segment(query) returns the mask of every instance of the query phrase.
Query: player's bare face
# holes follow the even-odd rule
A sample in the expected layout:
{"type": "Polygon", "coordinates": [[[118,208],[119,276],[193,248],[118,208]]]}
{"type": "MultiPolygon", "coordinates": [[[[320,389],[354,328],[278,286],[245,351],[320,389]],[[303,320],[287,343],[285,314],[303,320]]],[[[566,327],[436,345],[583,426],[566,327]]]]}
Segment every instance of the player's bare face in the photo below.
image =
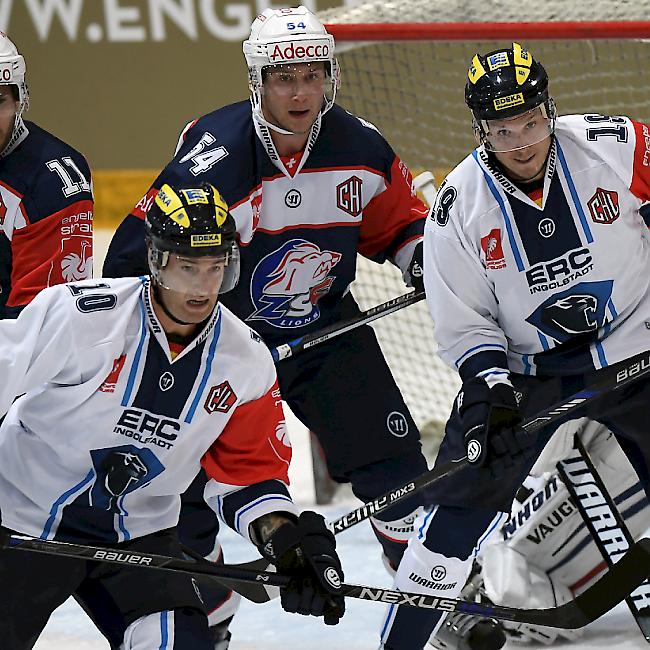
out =
{"type": "Polygon", "coordinates": [[[504,120],[488,120],[488,128],[486,148],[492,151],[501,165],[512,180],[520,182],[532,182],[542,178],[545,172],[547,158],[551,144],[552,122],[542,114],[542,108],[538,107],[521,115],[504,120]]]}
{"type": "Polygon", "coordinates": [[[307,135],[321,109],[326,86],[329,82],[324,63],[319,62],[272,66],[265,71],[262,99],[262,110],[266,119],[270,122],[284,129],[294,133],[307,135]]]}
{"type": "Polygon", "coordinates": [[[510,179],[519,182],[533,182],[542,178],[546,170],[546,164],[547,158],[551,144],[551,138],[549,135],[545,140],[516,151],[495,153],[497,159],[510,179]]]}
{"type": "Polygon", "coordinates": [[[216,305],[219,290],[223,281],[225,267],[222,259],[213,257],[185,257],[170,254],[168,263],[161,275],[163,282],[159,284],[158,296],[168,311],[178,320],[188,324],[188,326],[181,326],[168,317],[161,308],[155,310],[166,333],[172,331],[183,334],[190,334],[194,324],[200,323],[209,317],[216,305]]]}
{"type": "Polygon", "coordinates": [[[20,107],[20,102],[14,99],[11,86],[7,85],[0,85],[0,151],[6,147],[11,137],[15,121],[15,117],[20,107]]]}

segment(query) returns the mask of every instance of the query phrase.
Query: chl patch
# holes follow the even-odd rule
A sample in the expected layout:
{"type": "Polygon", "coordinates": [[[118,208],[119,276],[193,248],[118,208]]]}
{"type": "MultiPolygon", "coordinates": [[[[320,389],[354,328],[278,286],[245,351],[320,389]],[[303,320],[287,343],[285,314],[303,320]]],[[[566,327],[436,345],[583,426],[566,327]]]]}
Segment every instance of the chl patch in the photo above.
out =
{"type": "Polygon", "coordinates": [[[102,384],[99,388],[99,391],[108,393],[112,393],[115,391],[116,385],[123,367],[127,356],[123,354],[114,360],[112,369],[102,384]]]}
{"type": "Polygon", "coordinates": [[[362,187],[363,181],[355,175],[348,179],[337,186],[336,191],[337,204],[338,208],[355,217],[361,213],[362,209],[362,187]]]}
{"type": "Polygon", "coordinates": [[[519,105],[524,104],[525,100],[524,101],[523,93],[516,93],[514,94],[494,99],[493,102],[495,110],[504,110],[511,107],[519,105]]]}
{"type": "Polygon", "coordinates": [[[620,207],[617,192],[608,190],[598,187],[593,196],[589,199],[588,206],[592,220],[596,223],[605,224],[612,224],[620,215],[620,207]]]}
{"type": "Polygon", "coordinates": [[[208,413],[212,413],[216,411],[223,413],[227,413],[235,404],[238,399],[228,380],[220,384],[211,388],[204,404],[204,408],[208,413]]]}

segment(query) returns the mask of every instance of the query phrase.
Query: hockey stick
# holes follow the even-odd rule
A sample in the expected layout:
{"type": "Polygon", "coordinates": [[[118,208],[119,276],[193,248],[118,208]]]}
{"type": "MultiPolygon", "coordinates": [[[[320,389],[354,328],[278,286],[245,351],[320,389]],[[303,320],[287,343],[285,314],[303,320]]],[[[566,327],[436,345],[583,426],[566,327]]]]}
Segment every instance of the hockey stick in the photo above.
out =
{"type": "MultiPolygon", "coordinates": [[[[607,393],[624,387],[650,372],[650,352],[643,352],[627,360],[624,366],[616,366],[603,369],[597,373],[597,379],[589,386],[528,419],[520,426],[531,435],[537,432],[547,425],[580,409],[607,393]]],[[[469,465],[469,459],[465,456],[433,468],[400,487],[396,488],[357,508],[328,524],[335,534],[342,531],[384,511],[406,497],[435,483],[444,477],[452,475],[469,465]]]]}
{"type": "Polygon", "coordinates": [[[425,298],[425,292],[410,292],[373,307],[353,317],[298,338],[278,346],[270,351],[275,362],[288,358],[303,350],[308,349],[358,327],[371,322],[379,318],[421,301],[425,298]]]}
{"type": "MultiPolygon", "coordinates": [[[[351,318],[324,328],[318,331],[293,340],[270,350],[275,362],[288,358],[301,351],[310,348],[333,338],[339,335],[418,302],[425,298],[425,292],[411,292],[375,306],[351,318]]],[[[436,193],[436,187],[434,178],[431,172],[426,171],[419,174],[414,180],[415,189],[421,192],[428,204],[432,206],[436,193]]]]}
{"type": "MultiPolygon", "coordinates": [[[[450,598],[442,598],[369,586],[341,584],[341,595],[358,599],[400,605],[407,605],[446,612],[459,612],[510,621],[572,629],[585,626],[609,611],[620,602],[650,574],[650,539],[644,538],[632,546],[606,575],[575,599],[557,607],[546,609],[521,609],[495,605],[487,605],[450,598]]],[[[196,563],[167,556],[51,541],[16,534],[8,536],[5,544],[10,548],[84,560],[106,562],[123,566],[136,567],[178,572],[196,575],[208,575],[236,583],[238,592],[253,602],[265,602],[272,598],[268,588],[282,588],[288,585],[290,577],[272,572],[251,570],[244,565],[217,565],[210,563],[196,563]],[[246,582],[249,589],[239,589],[246,582]]]]}
{"type": "MultiPolygon", "coordinates": [[[[557,468],[562,479],[593,539],[608,567],[613,567],[622,553],[632,546],[634,540],[625,522],[594,465],[577,433],[574,437],[574,443],[577,451],[574,455],[559,462],[557,468]]],[[[627,597],[625,601],[645,639],[650,643],[650,582],[647,578],[627,597]]]]}

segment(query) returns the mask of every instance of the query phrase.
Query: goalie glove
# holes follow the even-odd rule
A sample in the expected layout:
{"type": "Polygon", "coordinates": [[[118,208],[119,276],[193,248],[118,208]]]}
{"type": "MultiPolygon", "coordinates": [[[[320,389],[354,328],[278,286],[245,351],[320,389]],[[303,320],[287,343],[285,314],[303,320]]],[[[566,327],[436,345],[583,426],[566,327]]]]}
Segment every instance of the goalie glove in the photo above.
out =
{"type": "Polygon", "coordinates": [[[305,511],[300,514],[296,524],[286,523],[276,530],[260,549],[261,554],[274,564],[279,573],[291,576],[290,584],[281,591],[281,604],[285,611],[304,615],[323,616],[326,625],[335,625],[344,614],[345,604],[340,588],[344,579],[341,563],[336,552],[336,545],[334,535],[326,526],[323,517],[315,512],[305,511]]]}

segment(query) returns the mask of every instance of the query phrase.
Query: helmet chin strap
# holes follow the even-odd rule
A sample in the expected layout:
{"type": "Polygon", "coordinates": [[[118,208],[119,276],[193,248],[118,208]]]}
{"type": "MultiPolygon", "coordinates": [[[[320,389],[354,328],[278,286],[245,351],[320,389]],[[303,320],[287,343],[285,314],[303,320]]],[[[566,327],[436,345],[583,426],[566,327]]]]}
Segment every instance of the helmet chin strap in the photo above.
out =
{"type": "Polygon", "coordinates": [[[270,122],[264,118],[261,108],[257,107],[254,107],[252,112],[254,118],[257,122],[278,133],[284,135],[297,135],[295,132],[284,129],[270,122]]]}
{"type": "Polygon", "coordinates": [[[166,306],[161,293],[160,288],[157,282],[153,278],[153,288],[154,296],[157,302],[161,307],[164,312],[171,320],[180,325],[200,325],[197,323],[185,322],[176,317],[166,306]]]}

